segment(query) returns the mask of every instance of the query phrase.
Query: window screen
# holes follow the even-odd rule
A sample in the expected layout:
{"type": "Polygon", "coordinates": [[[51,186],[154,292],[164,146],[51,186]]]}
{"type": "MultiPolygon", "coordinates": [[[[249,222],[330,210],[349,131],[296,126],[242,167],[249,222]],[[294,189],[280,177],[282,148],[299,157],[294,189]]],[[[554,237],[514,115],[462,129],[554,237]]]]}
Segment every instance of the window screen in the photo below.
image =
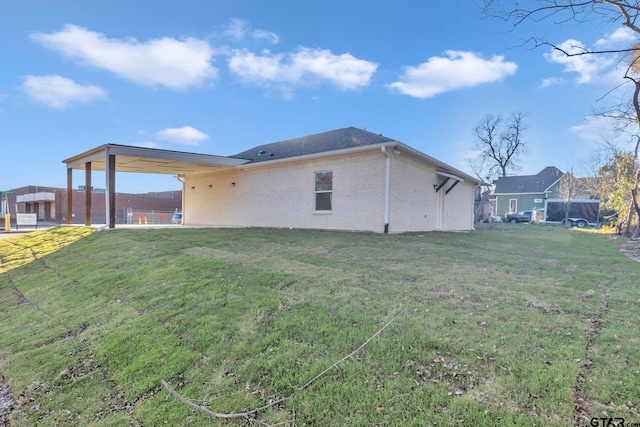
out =
{"type": "Polygon", "coordinates": [[[315,172],[315,211],[332,211],[332,172],[328,171],[323,172],[315,172]]]}

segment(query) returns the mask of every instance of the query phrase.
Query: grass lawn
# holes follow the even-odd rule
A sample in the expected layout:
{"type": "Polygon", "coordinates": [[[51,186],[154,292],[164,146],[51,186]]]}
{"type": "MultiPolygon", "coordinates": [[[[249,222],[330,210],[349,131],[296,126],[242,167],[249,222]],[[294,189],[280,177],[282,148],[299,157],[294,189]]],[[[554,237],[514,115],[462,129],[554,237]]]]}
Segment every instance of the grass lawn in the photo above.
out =
{"type": "Polygon", "coordinates": [[[615,240],[603,235],[529,224],[502,225],[467,233],[427,233],[399,235],[263,229],[120,229],[99,233],[79,227],[60,227],[0,241],[0,372],[16,400],[9,419],[12,426],[55,425],[93,425],[196,426],[261,424],[343,426],[507,425],[546,426],[589,425],[590,417],[623,417],[627,424],[640,421],[640,263],[622,255],[615,240]],[[182,396],[219,414],[246,412],[286,398],[246,419],[213,419],[175,399],[160,383],[165,380],[182,396]],[[398,318],[359,351],[307,386],[302,386],[353,351],[399,314],[398,318]]]}

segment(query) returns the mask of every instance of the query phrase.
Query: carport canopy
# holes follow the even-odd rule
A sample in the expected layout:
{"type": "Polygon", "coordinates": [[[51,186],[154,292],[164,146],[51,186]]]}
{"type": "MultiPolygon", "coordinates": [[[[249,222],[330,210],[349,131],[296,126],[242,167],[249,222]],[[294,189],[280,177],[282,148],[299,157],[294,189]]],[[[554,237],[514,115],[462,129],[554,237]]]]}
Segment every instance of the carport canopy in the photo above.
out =
{"type": "Polygon", "coordinates": [[[182,176],[238,166],[248,162],[248,160],[237,158],[195,153],[111,144],[106,144],[62,161],[67,166],[67,223],[72,224],[72,170],[85,170],[85,225],[91,225],[91,170],[105,171],[106,181],[105,203],[107,214],[107,225],[110,229],[115,227],[115,172],[131,172],[155,174],[168,174],[182,176]]]}

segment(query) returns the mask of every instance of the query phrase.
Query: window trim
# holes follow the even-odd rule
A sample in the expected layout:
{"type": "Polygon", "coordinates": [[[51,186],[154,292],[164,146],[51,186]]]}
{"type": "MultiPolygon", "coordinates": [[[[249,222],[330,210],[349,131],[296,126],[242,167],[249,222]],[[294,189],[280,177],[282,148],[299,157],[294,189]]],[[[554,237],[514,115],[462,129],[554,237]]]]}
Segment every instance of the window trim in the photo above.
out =
{"type": "Polygon", "coordinates": [[[313,203],[313,210],[314,214],[331,214],[333,211],[333,170],[321,170],[319,171],[315,171],[313,175],[313,188],[314,192],[313,203]],[[318,190],[316,186],[317,184],[318,174],[325,174],[330,172],[331,176],[331,189],[327,190],[318,190]],[[330,209],[318,209],[318,194],[327,194],[327,192],[330,196],[329,202],[330,204],[330,209]]]}
{"type": "Polygon", "coordinates": [[[514,213],[518,212],[517,207],[518,203],[518,199],[509,199],[509,213],[514,213]]]}

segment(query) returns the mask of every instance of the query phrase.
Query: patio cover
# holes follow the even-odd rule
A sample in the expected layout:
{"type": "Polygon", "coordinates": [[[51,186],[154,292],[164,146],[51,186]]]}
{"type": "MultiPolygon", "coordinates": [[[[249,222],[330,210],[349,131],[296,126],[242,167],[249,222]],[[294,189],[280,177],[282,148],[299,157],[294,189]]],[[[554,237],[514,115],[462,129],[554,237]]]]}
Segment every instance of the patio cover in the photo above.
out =
{"type": "MultiPolygon", "coordinates": [[[[72,212],[72,170],[85,170],[85,225],[91,225],[91,170],[106,171],[106,193],[107,227],[115,228],[115,172],[129,172],[163,174],[168,174],[180,176],[212,171],[217,169],[233,167],[247,163],[246,159],[158,149],[110,144],[106,144],[62,161],[67,166],[67,212],[72,212]]],[[[73,218],[68,213],[66,222],[71,224],[73,218]]]]}

